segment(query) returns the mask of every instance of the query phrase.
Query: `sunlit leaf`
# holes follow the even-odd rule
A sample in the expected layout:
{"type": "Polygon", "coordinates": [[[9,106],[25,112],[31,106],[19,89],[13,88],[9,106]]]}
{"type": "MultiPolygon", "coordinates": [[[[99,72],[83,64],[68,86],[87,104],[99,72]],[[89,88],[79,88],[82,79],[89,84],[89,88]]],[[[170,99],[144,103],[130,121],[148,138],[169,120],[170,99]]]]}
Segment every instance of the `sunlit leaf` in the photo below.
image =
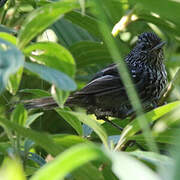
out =
{"type": "Polygon", "coordinates": [[[108,161],[108,159],[104,154],[101,149],[93,145],[78,145],[73,147],[72,147],[58,156],[52,161],[44,166],[35,173],[35,175],[30,179],[33,180],[37,180],[60,179],[58,180],[64,179],[67,174],[79,167],[90,161],[100,159],[104,161],[108,161]]]}
{"type": "Polygon", "coordinates": [[[64,1],[60,1],[53,3],[48,4],[41,7],[35,10],[31,13],[29,15],[24,22],[24,23],[21,28],[18,38],[18,45],[21,49],[22,48],[27,45],[30,40],[31,40],[37,35],[54,22],[59,19],[59,17],[75,8],[78,8],[79,6],[78,2],[75,0],[66,0],[64,1]]]}

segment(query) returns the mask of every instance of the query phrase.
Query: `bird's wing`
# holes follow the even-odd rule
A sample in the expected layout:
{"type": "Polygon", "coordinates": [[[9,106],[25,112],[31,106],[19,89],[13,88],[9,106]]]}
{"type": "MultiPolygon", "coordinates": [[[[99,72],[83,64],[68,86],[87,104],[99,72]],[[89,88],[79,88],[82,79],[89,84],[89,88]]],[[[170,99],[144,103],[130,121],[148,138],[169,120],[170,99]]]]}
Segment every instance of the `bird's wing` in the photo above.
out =
{"type": "MultiPolygon", "coordinates": [[[[112,64],[101,71],[97,73],[93,79],[81,90],[75,93],[77,95],[89,95],[91,94],[97,96],[107,95],[113,93],[117,93],[123,96],[124,95],[126,94],[126,91],[118,72],[117,65],[113,64],[112,64]]],[[[142,74],[143,73],[139,71],[138,73],[136,70],[132,77],[134,84],[138,91],[143,90],[143,85],[141,76],[142,74]]]]}

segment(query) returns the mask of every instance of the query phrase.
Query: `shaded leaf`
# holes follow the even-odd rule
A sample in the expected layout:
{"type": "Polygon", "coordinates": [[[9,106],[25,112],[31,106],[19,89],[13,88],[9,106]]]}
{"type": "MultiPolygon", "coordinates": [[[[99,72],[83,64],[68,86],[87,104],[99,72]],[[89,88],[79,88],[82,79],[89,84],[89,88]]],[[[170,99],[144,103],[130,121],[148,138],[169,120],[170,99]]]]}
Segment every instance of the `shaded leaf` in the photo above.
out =
{"type": "Polygon", "coordinates": [[[59,88],[65,90],[71,91],[76,89],[76,85],[74,81],[69,77],[65,74],[61,72],[51,68],[49,68],[45,66],[39,64],[31,63],[25,63],[25,68],[26,68],[31,71],[37,74],[43,79],[49,82],[54,84],[59,88]]]}
{"type": "Polygon", "coordinates": [[[18,125],[18,124],[10,122],[10,121],[3,118],[0,118],[0,123],[1,125],[6,127],[10,130],[15,131],[20,135],[28,138],[33,140],[34,142],[42,147],[49,153],[53,155],[56,155],[63,150],[61,147],[56,145],[50,136],[44,133],[37,132],[33,130],[28,129],[18,125]]]}

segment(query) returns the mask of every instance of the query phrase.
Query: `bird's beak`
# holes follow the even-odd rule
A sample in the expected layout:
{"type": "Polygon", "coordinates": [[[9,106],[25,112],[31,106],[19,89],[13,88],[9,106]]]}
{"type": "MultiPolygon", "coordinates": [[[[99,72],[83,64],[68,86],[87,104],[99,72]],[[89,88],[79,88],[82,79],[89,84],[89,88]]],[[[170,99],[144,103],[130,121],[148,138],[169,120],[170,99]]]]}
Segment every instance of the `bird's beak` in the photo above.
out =
{"type": "Polygon", "coordinates": [[[161,48],[167,43],[164,41],[160,43],[151,49],[151,51],[153,51],[161,48]]]}

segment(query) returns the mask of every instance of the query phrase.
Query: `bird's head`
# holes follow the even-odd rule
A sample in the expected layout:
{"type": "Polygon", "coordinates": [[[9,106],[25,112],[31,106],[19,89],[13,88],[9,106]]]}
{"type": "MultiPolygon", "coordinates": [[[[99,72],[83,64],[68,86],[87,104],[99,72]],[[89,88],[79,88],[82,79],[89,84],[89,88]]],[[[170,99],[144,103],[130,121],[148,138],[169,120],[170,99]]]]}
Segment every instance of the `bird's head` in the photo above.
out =
{"type": "Polygon", "coordinates": [[[155,64],[157,63],[161,63],[162,62],[164,58],[163,53],[163,49],[162,49],[165,44],[166,43],[161,41],[161,40],[155,33],[151,32],[146,32],[139,35],[137,43],[134,50],[136,50],[133,52],[138,54],[136,55],[139,56],[142,61],[144,61],[155,64]]]}

